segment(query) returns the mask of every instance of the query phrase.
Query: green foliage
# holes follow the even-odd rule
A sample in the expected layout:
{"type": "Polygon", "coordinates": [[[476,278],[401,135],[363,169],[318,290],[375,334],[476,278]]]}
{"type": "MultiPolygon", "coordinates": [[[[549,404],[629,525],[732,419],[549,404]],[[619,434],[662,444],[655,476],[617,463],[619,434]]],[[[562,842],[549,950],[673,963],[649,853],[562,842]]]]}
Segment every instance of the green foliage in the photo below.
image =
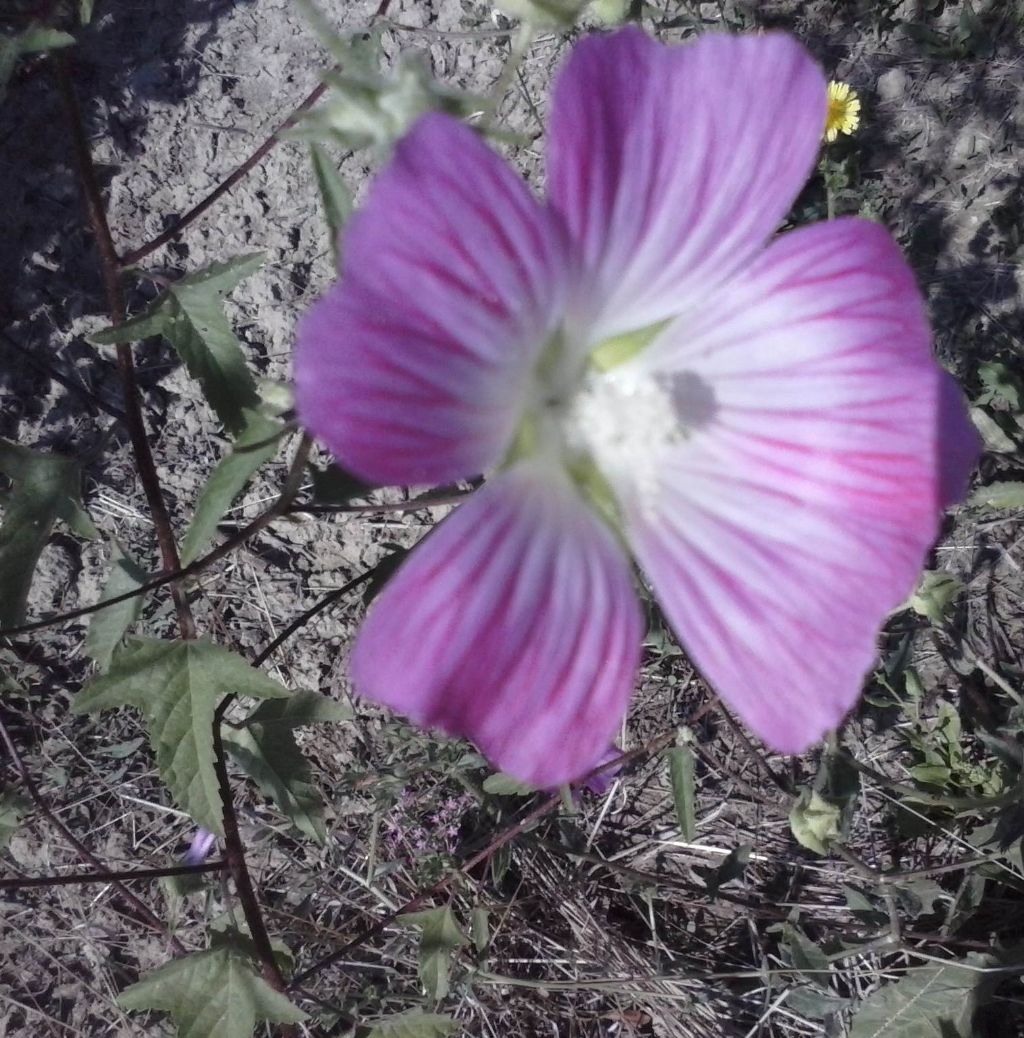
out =
{"type": "Polygon", "coordinates": [[[182,543],[181,556],[183,564],[187,565],[202,555],[215,536],[218,523],[257,470],[276,455],[286,427],[282,422],[247,408],[242,411],[244,427],[236,439],[229,453],[219,462],[199,496],[192,521],[182,543]]]}
{"type": "Polygon", "coordinates": [[[686,841],[691,842],[695,839],[696,833],[695,800],[695,760],[693,752],[689,745],[683,744],[670,748],[667,752],[674,805],[681,832],[686,841]]]}
{"type": "Polygon", "coordinates": [[[6,848],[12,835],[21,823],[22,818],[31,808],[31,800],[14,790],[5,790],[0,793],[0,850],[6,848]]]}
{"type": "Polygon", "coordinates": [[[447,1016],[411,1012],[398,1015],[376,1022],[365,1033],[365,1038],[446,1038],[459,1030],[459,1024],[447,1016]]]}
{"type": "Polygon", "coordinates": [[[603,24],[611,26],[617,25],[623,22],[630,16],[631,0],[590,0],[586,11],[603,24]]]}
{"type": "Polygon", "coordinates": [[[92,538],[98,533],[80,503],[81,472],[78,462],[71,458],[33,450],[0,438],[0,471],[12,481],[12,488],[2,496],[4,522],[0,526],[0,628],[22,624],[33,575],[41,553],[50,536],[54,524],[59,518],[81,537],[92,538]]]}
{"type": "Polygon", "coordinates": [[[117,1001],[125,1010],[154,1010],[170,1013],[180,1038],[251,1038],[258,1022],[296,1024],[307,1017],[285,997],[272,989],[256,971],[248,954],[243,950],[244,942],[217,937],[211,949],[178,958],[147,975],[121,993],[117,1001]]]}
{"type": "MultiPolygon", "coordinates": [[[[84,647],[86,652],[94,661],[102,673],[109,668],[113,655],[128,629],[140,617],[144,595],[137,596],[93,613],[90,620],[84,647]]],[[[112,544],[110,571],[101,599],[106,600],[136,590],[148,580],[148,574],[124,550],[120,543],[113,539],[112,544]]]]}
{"type": "Polygon", "coordinates": [[[231,329],[223,309],[223,300],[239,283],[263,265],[264,257],[259,253],[239,256],[222,263],[215,263],[178,281],[156,298],[143,312],[119,326],[106,329],[92,336],[90,341],[98,345],[129,342],[157,335],[163,336],[175,349],[191,375],[199,381],[207,400],[226,428],[233,433],[242,433],[246,427],[246,410],[258,407],[259,399],[239,341],[231,329]]]}
{"type": "Polygon", "coordinates": [[[482,785],[484,792],[496,796],[531,796],[537,792],[535,788],[512,777],[503,773],[494,773],[486,778],[482,785]]]}
{"type": "Polygon", "coordinates": [[[115,655],[108,673],[91,683],[76,699],[73,709],[81,714],[121,706],[134,706],[144,714],[160,774],[180,806],[202,826],[223,837],[221,804],[214,765],[213,720],[217,705],[229,694],[265,699],[288,697],[289,691],[228,650],[207,641],[166,641],[148,638],[133,638],[115,655]]]}
{"type": "Polygon", "coordinates": [[[981,796],[991,796],[999,793],[1005,785],[1000,770],[971,760],[965,749],[961,721],[956,708],[948,702],[939,702],[935,723],[907,728],[904,736],[919,760],[910,767],[910,774],[918,784],[936,792],[952,791],[981,796]]]}
{"type": "Polygon", "coordinates": [[[33,24],[18,34],[13,36],[0,34],[0,104],[4,100],[6,88],[17,61],[22,55],[66,47],[75,44],[74,37],[64,32],[33,24]]]}
{"type": "MultiPolygon", "coordinates": [[[[497,6],[508,15],[520,19],[538,29],[567,29],[574,26],[588,0],[498,0],[497,6]]],[[[603,0],[604,6],[608,7],[607,0],[603,0]]]]}
{"type": "Polygon", "coordinates": [[[859,776],[856,770],[841,754],[829,751],[824,755],[813,785],[801,790],[790,812],[789,819],[791,830],[797,841],[806,848],[822,856],[830,853],[833,844],[844,839],[848,831],[859,788],[859,776]]]}
{"type": "Polygon", "coordinates": [[[922,575],[918,588],[909,601],[909,607],[914,611],[936,625],[944,623],[963,587],[962,583],[956,576],[942,571],[926,570],[922,575]]]}
{"type": "Polygon", "coordinates": [[[290,698],[267,701],[261,704],[240,728],[225,733],[224,744],[227,751],[241,768],[298,828],[321,845],[326,841],[323,804],[311,780],[310,768],[295,739],[294,728],[317,722],[337,722],[347,718],[350,712],[340,703],[311,692],[301,692],[290,698]]]}
{"type": "Polygon", "coordinates": [[[968,504],[974,506],[987,506],[996,509],[1014,511],[1024,510],[1024,481],[998,481],[975,490],[969,499],[968,504]]]}
{"type": "Polygon", "coordinates": [[[419,976],[427,996],[438,1002],[447,995],[449,988],[449,967],[452,953],[468,942],[449,906],[407,914],[399,917],[400,922],[421,927],[421,936],[419,952],[419,976]]]}
{"type": "Polygon", "coordinates": [[[353,209],[353,200],[352,195],[327,151],[322,145],[314,142],[310,146],[310,155],[327,225],[329,240],[336,268],[340,268],[341,254],[341,237],[342,231],[353,209]]]}
{"type": "MultiPolygon", "coordinates": [[[[898,981],[881,987],[859,1005],[853,1017],[849,1038],[969,1038],[972,1034],[971,1023],[976,1006],[979,989],[986,978],[985,974],[955,962],[917,967],[910,970],[898,981]]],[[[984,966],[990,963],[985,956],[971,954],[965,962],[967,966],[984,966]]]]}
{"type": "Polygon", "coordinates": [[[289,132],[288,136],[311,141],[331,140],[347,149],[356,150],[369,146],[386,147],[401,137],[422,114],[439,109],[453,115],[465,115],[480,107],[479,100],[436,83],[427,62],[418,54],[402,54],[393,66],[382,74],[379,33],[360,33],[347,38],[340,37],[311,0],[297,0],[299,5],[319,40],[331,54],[338,67],[325,75],[324,80],[331,88],[328,98],[312,111],[305,114],[297,127],[289,132]]]}

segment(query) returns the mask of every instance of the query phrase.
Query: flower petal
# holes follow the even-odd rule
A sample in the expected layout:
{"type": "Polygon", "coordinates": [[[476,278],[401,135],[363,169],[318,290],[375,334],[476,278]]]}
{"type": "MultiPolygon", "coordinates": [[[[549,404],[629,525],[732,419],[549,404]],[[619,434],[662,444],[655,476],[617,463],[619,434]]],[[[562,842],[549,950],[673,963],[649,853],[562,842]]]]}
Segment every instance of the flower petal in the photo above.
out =
{"type": "Polygon", "coordinates": [[[780,34],[740,37],[708,34],[690,45],[670,47],[655,42],[634,27],[607,36],[587,38],[577,45],[556,83],[549,132],[548,193],[582,252],[584,271],[579,320],[592,325],[592,342],[643,328],[702,305],[706,292],[749,263],[783,219],[812,170],[819,148],[827,111],[827,84],[818,66],[794,38],[780,34]]]}
{"type": "Polygon", "coordinates": [[[504,772],[541,789],[576,779],[601,761],[625,713],[638,669],[643,626],[628,561],[608,528],[586,508],[562,473],[524,462],[491,481],[451,515],[408,560],[371,606],[352,655],[352,673],[356,691],[411,717],[417,723],[471,739],[504,772]]]}
{"type": "Polygon", "coordinates": [[[857,700],[865,674],[876,658],[876,634],[886,615],[908,597],[939,528],[941,508],[964,489],[979,443],[946,375],[933,359],[923,303],[901,253],[882,228],[862,220],[840,220],[786,234],[768,249],[745,276],[712,298],[702,316],[670,326],[643,359],[664,378],[684,374],[710,388],[714,404],[711,420],[670,451],[657,491],[639,502],[622,489],[631,544],[688,652],[716,690],[759,736],[780,751],[799,752],[838,724],[857,700]]]}
{"type": "Polygon", "coordinates": [[[344,236],[343,276],[316,304],[300,327],[295,365],[296,397],[300,418],[356,476],[378,484],[439,483],[479,473],[500,459],[517,427],[529,375],[562,310],[567,267],[564,236],[553,216],[532,197],[524,181],[468,128],[448,116],[433,114],[422,117],[373,183],[364,208],[352,218],[344,236]]]}

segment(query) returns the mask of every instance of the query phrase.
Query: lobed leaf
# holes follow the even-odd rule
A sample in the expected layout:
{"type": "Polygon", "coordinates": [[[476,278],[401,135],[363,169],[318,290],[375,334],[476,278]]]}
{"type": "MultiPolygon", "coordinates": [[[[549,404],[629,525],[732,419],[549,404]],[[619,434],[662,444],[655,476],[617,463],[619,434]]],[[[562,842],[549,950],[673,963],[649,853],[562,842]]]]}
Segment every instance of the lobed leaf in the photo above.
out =
{"type": "Polygon", "coordinates": [[[133,341],[159,335],[171,343],[192,376],[199,381],[207,400],[229,432],[242,433],[246,426],[246,410],[257,408],[259,401],[256,386],[248,367],[239,341],[231,329],[223,308],[223,300],[241,281],[256,271],[264,261],[263,254],[258,253],[239,256],[222,263],[215,263],[174,283],[140,314],[118,326],[105,329],[89,338],[92,343],[102,345],[133,341]]]}
{"type": "Polygon", "coordinates": [[[449,906],[407,914],[399,917],[399,922],[421,927],[421,937],[419,953],[419,975],[427,995],[436,1001],[443,999],[449,991],[449,970],[451,953],[468,942],[449,906]]]}
{"type": "Polygon", "coordinates": [[[306,1015],[284,996],[271,988],[255,970],[249,957],[230,942],[221,942],[211,949],[178,958],[147,975],[121,993],[117,1002],[127,1010],[156,1010],[171,1014],[180,1038],[251,1038],[258,1022],[296,1024],[306,1019],[306,1015]]]}
{"type": "Polygon", "coordinates": [[[218,704],[229,694],[265,699],[288,697],[288,691],[237,655],[209,641],[166,641],[149,638],[133,638],[114,658],[108,673],[89,684],[72,705],[76,713],[87,713],[120,706],[133,706],[144,713],[159,772],[179,805],[203,827],[223,837],[220,797],[214,764],[213,721],[218,704]]]}

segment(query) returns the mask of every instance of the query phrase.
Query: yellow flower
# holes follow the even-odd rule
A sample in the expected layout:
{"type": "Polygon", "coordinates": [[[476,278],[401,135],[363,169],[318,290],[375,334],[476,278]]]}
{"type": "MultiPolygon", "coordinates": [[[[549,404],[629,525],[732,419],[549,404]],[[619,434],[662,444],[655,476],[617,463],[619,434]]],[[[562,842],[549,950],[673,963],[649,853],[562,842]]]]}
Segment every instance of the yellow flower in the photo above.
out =
{"type": "Polygon", "coordinates": [[[833,142],[839,133],[852,134],[858,127],[860,120],[860,100],[848,84],[834,81],[828,83],[828,109],[824,136],[827,141],[833,142]]]}

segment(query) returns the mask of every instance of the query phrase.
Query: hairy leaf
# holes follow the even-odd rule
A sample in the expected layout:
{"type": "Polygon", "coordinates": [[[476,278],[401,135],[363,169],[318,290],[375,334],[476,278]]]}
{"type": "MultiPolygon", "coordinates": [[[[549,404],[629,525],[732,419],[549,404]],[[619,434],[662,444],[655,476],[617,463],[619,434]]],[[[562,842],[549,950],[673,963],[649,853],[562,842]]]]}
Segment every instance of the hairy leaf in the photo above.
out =
{"type": "Polygon", "coordinates": [[[245,411],[256,407],[260,401],[240,344],[229,324],[223,308],[223,300],[239,283],[262,266],[264,257],[258,253],[239,256],[222,263],[215,263],[174,283],[141,313],[119,326],[106,329],[92,336],[90,341],[99,345],[133,341],[157,335],[163,336],[176,350],[191,375],[199,381],[208,402],[228,430],[233,433],[242,433],[246,424],[245,411]]]}
{"type": "Polygon", "coordinates": [[[350,708],[345,704],[314,692],[301,690],[285,699],[266,700],[261,702],[245,722],[247,726],[258,724],[266,728],[277,726],[284,728],[299,727],[315,723],[328,723],[345,721],[352,716],[350,708]]]}
{"type": "Polygon", "coordinates": [[[353,197],[330,156],[323,146],[315,142],[310,145],[311,160],[324,211],[329,240],[336,268],[340,268],[342,231],[353,209],[353,197]]]}
{"type": "MultiPolygon", "coordinates": [[[[957,963],[952,963],[911,968],[899,981],[880,987],[859,1005],[853,1017],[849,1038],[968,1038],[972,1034],[971,1023],[977,1002],[978,990],[986,979],[985,974],[957,963]]],[[[985,956],[971,955],[966,962],[970,966],[984,966],[991,962],[985,956]]]]}
{"type": "Polygon", "coordinates": [[[832,844],[840,838],[842,829],[842,807],[837,803],[827,800],[815,790],[804,788],[800,793],[789,815],[790,827],[795,838],[803,846],[821,855],[827,855],[832,844]]]}
{"type": "Polygon", "coordinates": [[[91,683],[76,699],[73,709],[81,714],[121,706],[134,706],[145,715],[160,774],[181,807],[202,826],[223,837],[220,796],[214,767],[213,720],[217,706],[229,693],[261,699],[288,697],[288,691],[233,653],[206,640],[188,641],[166,641],[148,638],[132,638],[115,657],[107,674],[91,683]]]}
{"type": "Polygon", "coordinates": [[[198,499],[192,521],[182,543],[181,556],[183,564],[188,565],[203,553],[215,537],[218,523],[257,470],[276,455],[285,425],[277,419],[271,419],[254,410],[244,409],[243,414],[244,428],[235,441],[229,453],[216,466],[198,499]]]}
{"type": "Polygon", "coordinates": [[[61,518],[79,537],[96,537],[96,530],[80,503],[81,474],[79,464],[72,458],[33,450],[0,438],[0,471],[12,480],[12,488],[3,496],[3,521],[0,527],[0,627],[14,626],[23,622],[33,574],[56,520],[61,518]]]}
{"type": "MultiPolygon", "coordinates": [[[[85,641],[85,651],[97,664],[101,673],[109,668],[114,653],[128,629],[140,617],[144,595],[137,596],[93,613],[90,619],[88,632],[85,641]]],[[[148,580],[148,573],[128,555],[115,539],[112,543],[110,572],[101,599],[106,600],[137,589],[148,580]]]]}
{"type": "Polygon", "coordinates": [[[366,1034],[366,1038],[446,1038],[459,1030],[459,1024],[447,1016],[409,1012],[375,1022],[366,1034]]]}
{"type": "Polygon", "coordinates": [[[251,1038],[258,1022],[293,1024],[301,1022],[307,1017],[285,997],[272,989],[257,972],[248,956],[231,943],[223,942],[208,950],[181,957],[148,974],[120,994],[118,1001],[123,1008],[130,1010],[156,1010],[170,1013],[180,1038],[251,1038]]]}
{"type": "Polygon", "coordinates": [[[974,506],[986,505],[992,508],[1010,510],[1024,510],[1024,481],[999,481],[977,489],[973,492],[967,503],[974,506]]]}
{"type": "Polygon", "coordinates": [[[466,943],[466,938],[449,906],[407,914],[399,917],[400,922],[421,927],[421,938],[419,952],[419,975],[427,996],[437,1001],[443,999],[449,991],[449,967],[452,952],[466,943]]]}

